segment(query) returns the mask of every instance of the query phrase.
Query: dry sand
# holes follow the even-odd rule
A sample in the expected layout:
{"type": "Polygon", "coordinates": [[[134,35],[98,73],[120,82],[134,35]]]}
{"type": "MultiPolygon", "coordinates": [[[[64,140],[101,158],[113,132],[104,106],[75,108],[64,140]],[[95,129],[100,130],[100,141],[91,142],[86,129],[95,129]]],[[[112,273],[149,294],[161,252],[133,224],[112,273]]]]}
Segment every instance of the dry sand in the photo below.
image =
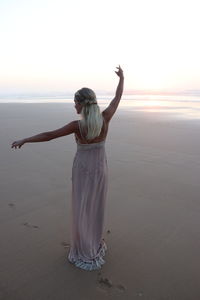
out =
{"type": "Polygon", "coordinates": [[[100,270],[89,272],[77,268],[67,261],[69,236],[71,197],[71,170],[76,147],[73,134],[47,142],[26,144],[20,149],[11,149],[12,142],[42,132],[56,129],[79,117],[74,109],[72,104],[0,104],[0,139],[1,143],[0,162],[1,171],[0,234],[1,238],[0,255],[0,299],[7,300],[67,300],[121,299],[170,300],[200,300],[200,261],[199,257],[200,241],[200,142],[199,137],[200,121],[173,119],[163,113],[128,112],[119,107],[110,124],[106,145],[109,170],[109,187],[105,218],[104,238],[108,247],[105,258],[106,262],[100,270]]]}

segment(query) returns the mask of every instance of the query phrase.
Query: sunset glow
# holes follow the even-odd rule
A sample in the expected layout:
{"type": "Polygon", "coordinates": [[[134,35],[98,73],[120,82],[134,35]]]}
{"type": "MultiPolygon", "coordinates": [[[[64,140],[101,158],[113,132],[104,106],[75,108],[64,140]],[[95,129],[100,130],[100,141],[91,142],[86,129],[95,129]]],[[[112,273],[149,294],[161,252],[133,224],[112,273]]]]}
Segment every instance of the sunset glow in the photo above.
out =
{"type": "Polygon", "coordinates": [[[60,0],[56,1],[44,0],[26,1],[18,0],[2,0],[0,4],[0,31],[1,35],[0,76],[0,93],[38,91],[71,91],[83,86],[90,86],[96,90],[109,91],[115,88],[116,82],[115,67],[119,64],[123,67],[125,75],[125,91],[131,89],[175,89],[179,90],[194,89],[200,89],[200,62],[199,58],[200,48],[199,34],[200,22],[198,6],[198,1],[181,1],[175,0],[161,1],[155,0],[149,1],[145,0],[139,1],[106,1],[78,0],[68,1],[60,0]]]}

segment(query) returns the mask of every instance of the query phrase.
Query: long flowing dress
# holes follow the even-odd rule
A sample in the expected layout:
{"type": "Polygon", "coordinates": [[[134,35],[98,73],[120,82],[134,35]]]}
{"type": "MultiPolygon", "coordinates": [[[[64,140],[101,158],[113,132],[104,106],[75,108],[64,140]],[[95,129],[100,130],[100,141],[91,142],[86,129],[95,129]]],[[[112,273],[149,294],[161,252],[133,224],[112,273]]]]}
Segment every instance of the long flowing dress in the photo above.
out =
{"type": "MultiPolygon", "coordinates": [[[[77,147],[77,151],[74,158],[72,170],[72,198],[71,209],[72,217],[70,233],[70,248],[68,256],[69,262],[82,269],[90,271],[100,269],[105,262],[104,258],[107,247],[105,241],[102,237],[104,226],[105,204],[106,204],[108,185],[108,172],[107,159],[105,149],[105,140],[96,143],[84,144],[79,143],[76,137],[77,147]]],[[[81,131],[80,121],[78,121],[80,134],[85,141],[81,131]]]]}

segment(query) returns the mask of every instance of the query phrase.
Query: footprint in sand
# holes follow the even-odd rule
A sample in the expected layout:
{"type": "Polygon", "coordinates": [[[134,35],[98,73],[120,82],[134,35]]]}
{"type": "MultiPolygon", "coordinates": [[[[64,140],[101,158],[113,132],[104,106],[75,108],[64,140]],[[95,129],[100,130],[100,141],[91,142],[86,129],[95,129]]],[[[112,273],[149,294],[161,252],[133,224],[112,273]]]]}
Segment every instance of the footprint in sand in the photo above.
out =
{"type": "Polygon", "coordinates": [[[38,228],[40,227],[36,225],[32,225],[27,222],[21,224],[28,227],[38,228]]]}
{"type": "Polygon", "coordinates": [[[121,284],[117,284],[116,287],[118,289],[123,292],[124,291],[127,289],[121,284]]]}
{"type": "Polygon", "coordinates": [[[98,281],[100,288],[103,288],[101,289],[108,291],[106,292],[113,290],[111,289],[115,288],[121,292],[124,292],[126,290],[125,286],[124,286],[121,284],[114,285],[111,280],[106,277],[101,276],[101,272],[99,272],[98,275],[99,276],[98,281]]]}
{"type": "Polygon", "coordinates": [[[21,225],[23,225],[29,227],[30,227],[32,226],[28,224],[30,223],[26,222],[21,225]]]}
{"type": "Polygon", "coordinates": [[[107,278],[100,277],[100,279],[98,281],[100,284],[101,285],[105,287],[111,288],[113,285],[111,281],[112,280],[110,280],[107,278]]]}

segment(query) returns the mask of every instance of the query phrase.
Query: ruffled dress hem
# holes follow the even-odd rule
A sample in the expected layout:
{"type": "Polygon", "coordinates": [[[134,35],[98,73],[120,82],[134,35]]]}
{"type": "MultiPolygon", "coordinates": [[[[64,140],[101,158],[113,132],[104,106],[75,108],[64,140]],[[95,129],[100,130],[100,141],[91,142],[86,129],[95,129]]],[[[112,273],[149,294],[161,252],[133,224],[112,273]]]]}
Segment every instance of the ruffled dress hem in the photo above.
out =
{"type": "Polygon", "coordinates": [[[99,250],[98,251],[97,256],[89,261],[85,261],[82,259],[81,258],[77,259],[77,260],[72,257],[71,256],[69,252],[68,258],[69,262],[75,265],[76,267],[89,271],[100,269],[105,262],[104,257],[106,253],[105,253],[107,250],[107,246],[104,240],[102,240],[101,246],[99,250]]]}

